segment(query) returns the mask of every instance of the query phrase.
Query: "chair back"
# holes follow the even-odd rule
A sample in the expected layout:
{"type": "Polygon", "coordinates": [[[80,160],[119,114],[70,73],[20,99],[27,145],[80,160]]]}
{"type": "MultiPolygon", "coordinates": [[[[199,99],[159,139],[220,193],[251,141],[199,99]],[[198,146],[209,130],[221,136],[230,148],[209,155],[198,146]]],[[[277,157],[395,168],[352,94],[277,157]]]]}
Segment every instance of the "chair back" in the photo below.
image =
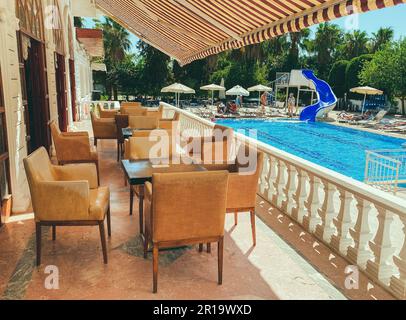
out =
{"type": "Polygon", "coordinates": [[[122,107],[142,107],[142,103],[140,102],[121,102],[120,105],[122,107]]]}
{"type": "Polygon", "coordinates": [[[41,147],[35,151],[25,158],[23,160],[25,170],[30,191],[32,203],[35,212],[37,205],[41,200],[44,201],[44,199],[40,199],[40,195],[38,193],[38,183],[45,181],[56,181],[55,174],[47,152],[44,147],[41,147]]]}
{"type": "Polygon", "coordinates": [[[87,133],[69,133],[61,133],[59,128],[55,121],[51,121],[50,126],[51,133],[55,148],[56,154],[58,161],[70,161],[90,159],[91,157],[91,152],[89,139],[87,133]]]}
{"type": "Polygon", "coordinates": [[[138,113],[145,111],[143,107],[142,109],[142,104],[139,102],[122,102],[120,105],[120,113],[122,114],[126,114],[131,115],[129,114],[136,115],[141,115],[138,113]],[[134,114],[135,113],[137,114],[134,114]]]}
{"type": "Polygon", "coordinates": [[[263,161],[263,153],[251,147],[242,144],[237,153],[235,169],[230,175],[229,180],[229,187],[227,195],[227,209],[247,208],[251,208],[255,207],[258,187],[259,178],[262,171],[263,161]]]}
{"type": "Polygon", "coordinates": [[[51,135],[55,145],[56,150],[58,153],[59,142],[60,144],[60,138],[61,132],[55,120],[52,120],[49,125],[50,127],[51,135]]]}
{"type": "Polygon", "coordinates": [[[157,129],[159,125],[159,120],[158,118],[154,116],[150,117],[146,116],[129,116],[129,127],[133,129],[142,130],[150,130],[157,129]]]}
{"type": "Polygon", "coordinates": [[[143,108],[138,108],[139,107],[135,108],[124,108],[121,114],[125,115],[134,116],[147,116],[148,114],[147,110],[143,108]]]}
{"type": "Polygon", "coordinates": [[[160,136],[165,135],[165,134],[169,136],[167,137],[172,137],[172,130],[170,129],[164,129],[158,128],[160,129],[146,130],[134,130],[132,134],[132,137],[149,137],[153,135],[160,136]]]}
{"type": "Polygon", "coordinates": [[[170,135],[168,135],[166,131],[161,131],[157,130],[152,134],[155,135],[156,139],[152,138],[148,135],[149,136],[137,136],[129,138],[126,143],[125,150],[125,158],[133,160],[148,160],[171,159],[172,155],[172,140],[170,135]]]}
{"type": "Polygon", "coordinates": [[[122,131],[123,128],[127,128],[129,125],[129,116],[127,115],[117,114],[119,115],[115,115],[115,118],[117,130],[117,139],[119,143],[124,143],[124,137],[122,131]]]}
{"type": "Polygon", "coordinates": [[[228,179],[228,171],[202,172],[153,174],[152,182],[153,188],[153,195],[152,206],[153,210],[152,221],[152,236],[153,242],[169,241],[190,239],[191,240],[197,240],[202,238],[219,237],[224,236],[224,229],[226,206],[226,199],[228,179]]]}
{"type": "Polygon", "coordinates": [[[206,164],[222,163],[227,162],[234,162],[235,158],[235,149],[234,132],[231,128],[219,125],[214,125],[212,136],[199,137],[195,137],[189,138],[187,147],[187,151],[193,158],[206,164]],[[197,151],[196,148],[201,148],[197,151]]]}

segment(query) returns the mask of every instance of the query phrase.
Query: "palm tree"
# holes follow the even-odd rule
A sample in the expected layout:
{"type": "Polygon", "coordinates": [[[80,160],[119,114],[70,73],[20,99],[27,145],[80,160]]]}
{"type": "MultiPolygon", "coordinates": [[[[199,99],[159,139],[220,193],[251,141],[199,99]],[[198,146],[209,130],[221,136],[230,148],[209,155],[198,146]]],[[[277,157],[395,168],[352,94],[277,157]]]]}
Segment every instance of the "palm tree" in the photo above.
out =
{"type": "Polygon", "coordinates": [[[95,27],[103,30],[103,35],[105,55],[105,63],[108,71],[107,78],[107,90],[112,93],[113,100],[117,100],[118,90],[118,78],[116,73],[117,67],[125,58],[127,52],[131,47],[131,42],[129,39],[129,32],[119,24],[110,18],[105,17],[103,21],[95,20],[95,27]]]}
{"type": "Polygon", "coordinates": [[[344,37],[344,42],[341,48],[341,51],[344,59],[350,60],[363,54],[368,53],[368,47],[369,39],[368,35],[365,31],[355,30],[351,33],[346,33],[344,37]]]}
{"type": "Polygon", "coordinates": [[[106,58],[111,59],[112,62],[118,60],[120,61],[124,59],[125,53],[129,50],[131,46],[131,42],[129,39],[129,32],[119,24],[110,18],[106,17],[104,21],[96,23],[96,28],[99,28],[103,30],[105,53],[106,58]]]}
{"type": "Polygon", "coordinates": [[[342,32],[338,25],[327,23],[323,23],[319,25],[315,35],[315,39],[312,41],[308,41],[307,44],[308,50],[315,53],[317,60],[318,64],[318,68],[317,72],[320,77],[326,79],[330,70],[332,64],[336,56],[339,47],[342,41],[342,32]]]}
{"type": "Polygon", "coordinates": [[[388,28],[379,28],[377,32],[372,34],[371,47],[371,52],[375,52],[379,50],[385,45],[393,40],[394,36],[394,30],[390,27],[386,27],[388,28]]]}
{"type": "Polygon", "coordinates": [[[308,29],[304,29],[298,32],[292,32],[289,34],[290,44],[287,64],[289,64],[291,69],[295,69],[299,67],[299,62],[300,50],[306,48],[306,43],[310,35],[310,30],[308,29]]]}

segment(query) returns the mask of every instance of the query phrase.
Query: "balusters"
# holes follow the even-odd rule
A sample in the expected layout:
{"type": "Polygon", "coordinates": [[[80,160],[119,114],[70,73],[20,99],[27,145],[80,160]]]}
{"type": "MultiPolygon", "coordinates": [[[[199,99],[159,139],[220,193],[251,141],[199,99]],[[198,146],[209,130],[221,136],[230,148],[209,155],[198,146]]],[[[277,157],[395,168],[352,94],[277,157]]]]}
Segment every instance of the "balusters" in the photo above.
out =
{"type": "Polygon", "coordinates": [[[299,168],[298,173],[298,184],[297,189],[294,196],[295,198],[296,206],[297,207],[292,210],[292,216],[298,223],[302,223],[303,219],[307,212],[307,210],[305,206],[305,201],[307,196],[306,193],[306,180],[307,176],[305,171],[299,168]]]}
{"type": "Polygon", "coordinates": [[[375,237],[369,244],[374,255],[374,260],[368,260],[366,270],[367,274],[374,279],[378,279],[385,284],[389,284],[390,278],[392,276],[394,267],[389,262],[390,258],[392,257],[395,250],[391,243],[390,234],[390,227],[394,219],[393,213],[382,207],[376,206],[378,213],[378,229],[375,237]]]}
{"type": "Polygon", "coordinates": [[[260,180],[259,191],[262,196],[266,196],[266,192],[269,192],[269,188],[270,182],[269,183],[271,172],[270,158],[268,154],[264,153],[263,166],[263,168],[260,176],[260,180]]]}
{"type": "Polygon", "coordinates": [[[285,172],[286,165],[281,159],[277,160],[278,168],[278,173],[276,187],[277,192],[276,197],[273,202],[274,205],[275,203],[277,208],[281,208],[282,204],[287,198],[286,194],[285,193],[285,187],[286,183],[285,172]]]}
{"type": "Polygon", "coordinates": [[[399,215],[400,218],[403,225],[403,232],[404,236],[403,245],[398,256],[394,256],[394,261],[396,265],[399,269],[399,276],[391,276],[390,287],[392,291],[398,298],[402,299],[406,299],[406,215],[399,215]]]}
{"type": "Polygon", "coordinates": [[[277,185],[276,179],[277,175],[276,172],[277,168],[276,163],[277,160],[271,156],[269,157],[270,165],[270,176],[269,181],[268,179],[269,185],[267,199],[270,203],[274,205],[273,199],[277,189],[276,187],[277,185]]]}
{"type": "Polygon", "coordinates": [[[294,194],[296,190],[296,182],[295,180],[297,171],[296,170],[295,166],[291,164],[289,164],[287,172],[288,174],[288,178],[284,192],[287,196],[287,199],[283,202],[282,207],[282,211],[288,215],[292,215],[292,210],[295,206],[296,205],[294,197],[294,194]]]}
{"type": "Polygon", "coordinates": [[[369,219],[370,203],[363,199],[358,196],[355,196],[355,200],[357,201],[357,208],[358,214],[357,221],[354,227],[350,229],[350,233],[354,241],[354,246],[348,248],[347,257],[351,262],[357,265],[361,266],[361,268],[365,269],[367,261],[371,258],[371,253],[369,249],[369,242],[372,237],[371,231],[369,225],[369,219]]]}
{"type": "Polygon", "coordinates": [[[326,243],[330,243],[331,237],[334,233],[336,229],[334,228],[333,220],[336,214],[334,206],[334,196],[336,189],[332,183],[328,182],[324,182],[324,199],[322,207],[319,210],[319,215],[321,220],[321,224],[317,225],[315,233],[318,238],[322,240],[326,243]]]}
{"type": "Polygon", "coordinates": [[[337,251],[342,253],[346,255],[348,246],[352,244],[352,240],[349,236],[349,229],[351,225],[350,204],[351,206],[352,196],[349,192],[339,188],[340,208],[339,213],[337,217],[333,219],[334,224],[337,229],[337,235],[332,235],[331,242],[332,247],[336,249],[337,251]]]}
{"type": "Polygon", "coordinates": [[[318,211],[320,205],[319,196],[319,190],[320,180],[314,175],[310,174],[309,176],[310,190],[308,198],[305,204],[308,214],[307,216],[304,216],[303,221],[304,226],[310,233],[314,232],[316,227],[320,222],[321,220],[319,216],[318,211]]]}

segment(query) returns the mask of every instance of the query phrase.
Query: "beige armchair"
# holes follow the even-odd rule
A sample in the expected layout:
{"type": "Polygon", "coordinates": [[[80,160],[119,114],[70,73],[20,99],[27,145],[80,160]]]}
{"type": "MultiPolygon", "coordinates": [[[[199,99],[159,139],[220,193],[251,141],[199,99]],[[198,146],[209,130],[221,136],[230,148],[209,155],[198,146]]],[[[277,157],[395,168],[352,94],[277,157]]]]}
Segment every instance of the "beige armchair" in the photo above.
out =
{"type": "Polygon", "coordinates": [[[24,159],[24,165],[29,185],[34,212],[36,227],[36,243],[37,265],[41,265],[41,226],[52,226],[52,239],[56,240],[56,226],[85,226],[98,225],[101,239],[104,263],[107,263],[107,251],[104,226],[104,221],[107,217],[108,235],[111,236],[110,208],[110,192],[108,187],[98,187],[96,168],[94,164],[81,164],[62,166],[58,166],[52,165],[45,148],[41,147],[24,159]]]}
{"type": "Polygon", "coordinates": [[[148,244],[152,243],[153,257],[153,292],[157,293],[158,271],[158,261],[159,249],[178,246],[198,244],[204,242],[218,242],[218,284],[222,284],[223,262],[223,245],[228,176],[228,171],[214,171],[212,172],[173,173],[153,174],[152,183],[147,182],[145,188],[145,228],[144,257],[147,257],[148,244]]]}
{"type": "Polygon", "coordinates": [[[108,110],[104,109],[98,102],[95,107],[100,118],[109,119],[110,119],[114,118],[117,113],[118,115],[118,110],[108,110]]]}
{"type": "Polygon", "coordinates": [[[94,136],[94,145],[97,146],[97,140],[100,139],[112,139],[116,140],[117,138],[117,132],[116,123],[114,118],[103,118],[97,117],[95,113],[94,112],[90,112],[91,116],[91,120],[94,136]]]}
{"type": "Polygon", "coordinates": [[[98,176],[99,177],[98,155],[96,150],[92,150],[88,133],[86,132],[61,132],[58,126],[55,121],[51,121],[50,126],[51,132],[55,147],[58,163],[62,165],[72,163],[93,163],[96,165],[98,176]]]}
{"type": "MultiPolygon", "coordinates": [[[[259,176],[260,176],[263,164],[263,153],[245,145],[241,145],[237,153],[237,156],[233,164],[225,163],[223,164],[203,165],[206,169],[211,171],[220,170],[226,170],[230,172],[229,179],[227,197],[227,213],[234,213],[235,225],[238,225],[238,213],[243,212],[250,212],[253,245],[256,245],[255,211],[256,203],[256,198],[259,176]]],[[[210,251],[210,247],[208,244],[208,251],[210,251]]]]}

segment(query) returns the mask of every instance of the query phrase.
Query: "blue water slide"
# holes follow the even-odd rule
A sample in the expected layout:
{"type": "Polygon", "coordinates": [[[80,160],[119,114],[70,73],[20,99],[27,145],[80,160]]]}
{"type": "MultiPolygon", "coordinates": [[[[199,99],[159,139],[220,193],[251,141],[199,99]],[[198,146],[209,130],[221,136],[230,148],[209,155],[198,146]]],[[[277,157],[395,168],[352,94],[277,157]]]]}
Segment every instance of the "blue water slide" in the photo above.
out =
{"type": "Polygon", "coordinates": [[[312,105],[305,107],[302,111],[300,115],[300,121],[306,121],[315,122],[317,118],[321,117],[325,114],[334,109],[337,103],[337,98],[328,83],[324,81],[317,78],[312,70],[302,70],[302,73],[305,78],[313,82],[318,98],[318,102],[312,105]]]}

